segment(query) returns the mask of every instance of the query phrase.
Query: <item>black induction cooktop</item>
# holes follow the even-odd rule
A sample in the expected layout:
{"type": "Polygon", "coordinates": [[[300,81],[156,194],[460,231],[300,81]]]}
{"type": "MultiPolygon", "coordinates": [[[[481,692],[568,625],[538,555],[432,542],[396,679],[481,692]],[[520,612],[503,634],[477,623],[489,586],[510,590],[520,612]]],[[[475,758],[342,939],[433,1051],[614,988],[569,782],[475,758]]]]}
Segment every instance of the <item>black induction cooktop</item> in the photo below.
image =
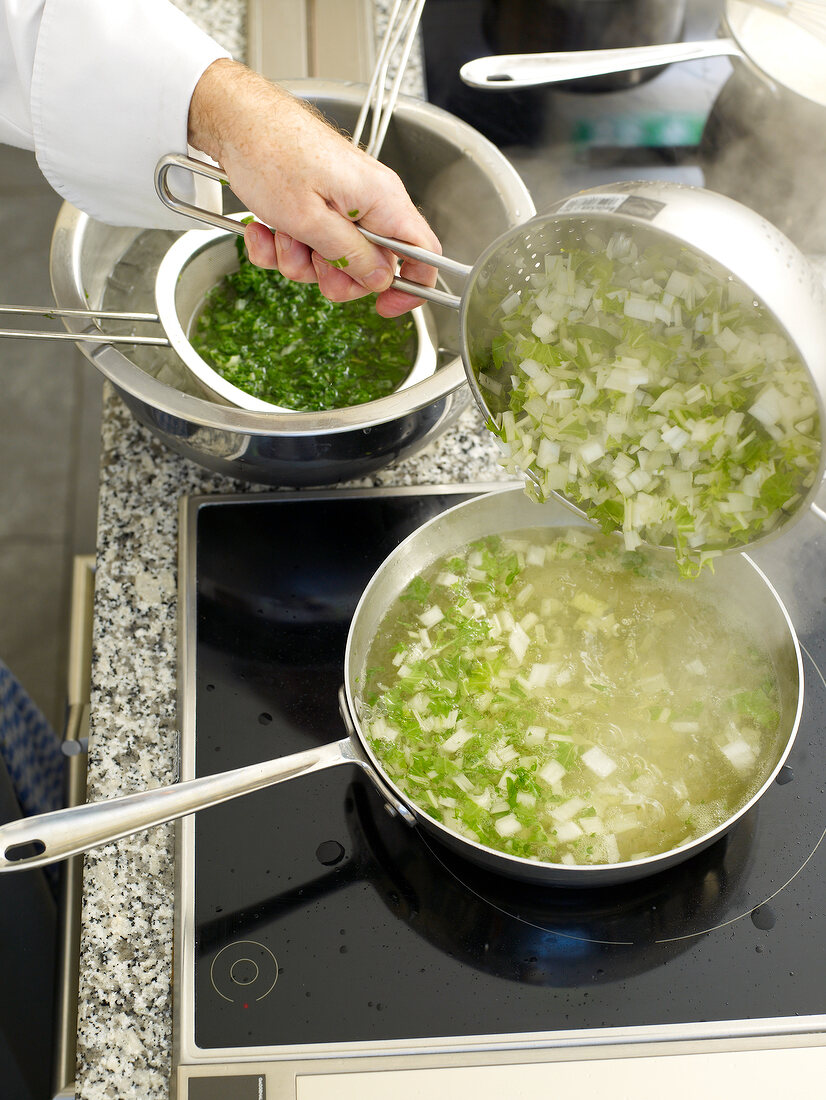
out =
{"type": "MultiPolygon", "coordinates": [[[[524,884],[478,869],[386,812],[380,797],[355,766],[346,765],[299,778],[197,814],[187,884],[191,924],[183,939],[191,944],[192,1038],[197,1049],[250,1052],[306,1044],[380,1044],[393,1040],[625,1029],[648,1025],[738,1023],[810,1016],[826,1013],[826,844],[826,737],[826,687],[820,669],[826,667],[826,526],[812,514],[785,538],[754,555],[788,607],[804,649],[805,703],[796,745],[773,787],[727,836],[689,861],[649,879],[613,888],[548,888],[524,884]]],[[[359,596],[376,567],[399,541],[427,519],[471,494],[465,488],[341,491],[210,498],[192,502],[194,678],[181,689],[194,698],[194,774],[204,775],[336,741],[345,736],[337,699],[349,622],[359,596]]]]}

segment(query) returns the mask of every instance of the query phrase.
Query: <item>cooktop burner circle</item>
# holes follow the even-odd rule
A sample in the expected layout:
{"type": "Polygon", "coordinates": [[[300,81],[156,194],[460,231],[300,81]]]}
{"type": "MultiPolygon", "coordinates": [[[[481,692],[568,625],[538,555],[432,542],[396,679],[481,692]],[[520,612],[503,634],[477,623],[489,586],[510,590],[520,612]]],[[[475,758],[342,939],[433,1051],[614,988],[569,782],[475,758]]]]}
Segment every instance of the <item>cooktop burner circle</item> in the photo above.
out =
{"type": "Polygon", "coordinates": [[[265,945],[253,940],[238,940],[225,945],[214,957],[210,969],[210,980],[214,989],[225,1001],[236,1002],[260,1001],[271,993],[278,979],[278,964],[276,958],[265,945]]]}

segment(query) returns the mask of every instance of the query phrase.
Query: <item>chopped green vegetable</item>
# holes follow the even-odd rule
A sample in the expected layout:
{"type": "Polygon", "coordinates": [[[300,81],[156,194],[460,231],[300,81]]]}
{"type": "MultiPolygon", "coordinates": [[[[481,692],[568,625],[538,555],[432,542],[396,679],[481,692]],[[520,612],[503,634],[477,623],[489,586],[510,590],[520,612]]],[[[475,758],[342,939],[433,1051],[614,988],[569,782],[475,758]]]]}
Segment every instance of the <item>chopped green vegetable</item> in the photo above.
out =
{"type": "Polygon", "coordinates": [[[406,600],[410,600],[422,603],[426,600],[430,592],[431,586],[421,576],[414,578],[400,598],[406,600]]]}
{"type": "Polygon", "coordinates": [[[746,803],[774,766],[779,750],[780,697],[771,659],[740,626],[712,578],[710,587],[681,580],[664,555],[642,550],[625,551],[622,540],[579,529],[537,530],[478,540],[415,577],[380,626],[366,661],[359,711],[363,730],[389,776],[421,810],[459,835],[512,855],[552,862],[587,864],[617,863],[677,847],[710,832],[746,803]]]}
{"type": "Polygon", "coordinates": [[[291,282],[275,271],[258,268],[249,262],[239,239],[239,270],[227,276],[208,296],[192,335],[192,345],[211,367],[238,388],[258,398],[294,410],[320,410],[361,404],[389,394],[401,384],[413,365],[416,349],[415,323],[409,315],[388,320],[377,314],[372,297],[335,305],[323,297],[316,285],[291,282]]]}
{"type": "Polygon", "coordinates": [[[606,531],[621,530],[629,551],[644,543],[674,547],[683,573],[693,575],[720,550],[743,545],[773,530],[799,505],[814,482],[820,464],[821,428],[815,389],[794,347],[770,314],[741,283],[686,249],[640,240],[618,231],[605,242],[589,233],[589,247],[545,257],[543,271],[532,274],[526,286],[490,307],[497,311],[488,357],[473,365],[493,398],[508,390],[509,406],[491,426],[500,440],[504,468],[528,475],[527,491],[540,500],[561,492],[606,531]]]}
{"type": "Polygon", "coordinates": [[[326,260],[332,267],[341,269],[345,268],[349,266],[349,261],[345,255],[341,257],[333,260],[326,260]]]}

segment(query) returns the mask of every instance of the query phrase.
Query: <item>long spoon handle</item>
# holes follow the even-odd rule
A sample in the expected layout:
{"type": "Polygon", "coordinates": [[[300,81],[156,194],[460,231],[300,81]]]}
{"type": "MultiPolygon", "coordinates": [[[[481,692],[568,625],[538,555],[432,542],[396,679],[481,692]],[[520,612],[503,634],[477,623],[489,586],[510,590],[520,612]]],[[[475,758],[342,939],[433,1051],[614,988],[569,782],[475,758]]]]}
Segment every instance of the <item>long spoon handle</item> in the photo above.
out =
{"type": "Polygon", "coordinates": [[[731,37],[703,41],[671,43],[601,50],[497,55],[478,58],[464,64],[459,71],[464,83],[472,87],[501,91],[544,85],[690,60],[729,55],[743,55],[740,47],[731,37]]]}

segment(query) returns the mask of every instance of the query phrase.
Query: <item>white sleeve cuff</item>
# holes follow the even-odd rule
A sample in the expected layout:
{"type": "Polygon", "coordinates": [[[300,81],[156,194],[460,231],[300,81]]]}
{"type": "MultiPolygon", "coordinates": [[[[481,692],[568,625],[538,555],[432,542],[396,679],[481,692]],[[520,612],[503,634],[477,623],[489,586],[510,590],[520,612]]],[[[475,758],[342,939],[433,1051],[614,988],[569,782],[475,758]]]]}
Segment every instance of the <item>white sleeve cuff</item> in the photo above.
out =
{"type": "MultiPolygon", "coordinates": [[[[154,192],[154,169],[160,157],[169,152],[186,153],[189,103],[197,81],[213,60],[230,55],[172,4],[164,0],[47,0],[37,43],[31,96],[32,122],[36,156],[44,176],[59,194],[94,218],[111,224],[180,229],[193,228],[198,223],[168,211],[154,192]]],[[[217,210],[221,208],[220,185],[192,177],[187,173],[176,173],[175,190],[185,200],[217,210]]]]}

